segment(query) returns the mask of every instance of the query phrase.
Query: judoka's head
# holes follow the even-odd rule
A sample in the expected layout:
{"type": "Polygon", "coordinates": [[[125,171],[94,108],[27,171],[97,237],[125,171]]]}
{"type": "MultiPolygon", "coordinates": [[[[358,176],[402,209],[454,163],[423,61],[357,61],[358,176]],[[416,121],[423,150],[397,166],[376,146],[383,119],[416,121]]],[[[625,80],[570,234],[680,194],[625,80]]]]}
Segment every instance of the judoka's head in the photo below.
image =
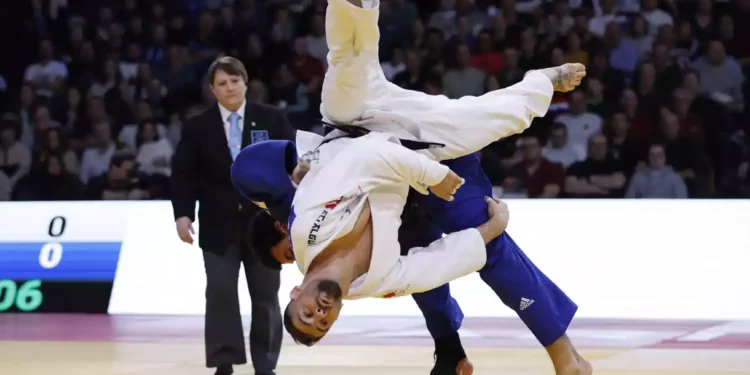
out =
{"type": "Polygon", "coordinates": [[[265,210],[257,213],[251,222],[249,232],[251,246],[263,264],[273,269],[281,269],[281,264],[293,263],[295,259],[288,236],[288,222],[292,201],[296,191],[295,184],[299,184],[310,169],[310,164],[298,158],[294,142],[271,140],[250,145],[241,151],[232,166],[231,173],[232,182],[241,195],[265,210]]]}
{"type": "Polygon", "coordinates": [[[275,219],[265,211],[259,211],[252,220],[249,234],[251,247],[257,254],[260,261],[269,268],[281,270],[281,264],[289,264],[295,262],[295,257],[288,236],[288,225],[281,221],[275,219]]]}
{"type": "Polygon", "coordinates": [[[237,157],[231,167],[231,180],[236,189],[241,195],[266,211],[275,219],[283,223],[287,221],[296,189],[295,185],[292,181],[292,176],[298,164],[298,158],[295,145],[292,141],[270,140],[252,144],[244,148],[237,157]]]}
{"type": "Polygon", "coordinates": [[[338,317],[342,307],[343,291],[338,283],[330,279],[317,279],[302,286],[296,287],[292,290],[289,303],[284,311],[284,324],[287,331],[297,343],[308,346],[312,346],[324,337],[338,317]]]}

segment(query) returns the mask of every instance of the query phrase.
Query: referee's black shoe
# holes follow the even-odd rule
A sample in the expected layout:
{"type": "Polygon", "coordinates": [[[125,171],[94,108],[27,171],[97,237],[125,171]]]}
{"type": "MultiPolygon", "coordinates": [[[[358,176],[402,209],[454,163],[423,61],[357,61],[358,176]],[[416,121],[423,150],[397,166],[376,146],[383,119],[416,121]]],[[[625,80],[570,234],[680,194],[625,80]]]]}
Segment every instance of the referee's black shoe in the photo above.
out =
{"type": "Polygon", "coordinates": [[[215,375],[232,375],[233,373],[233,366],[230,364],[226,364],[222,365],[219,365],[216,370],[215,375]]]}

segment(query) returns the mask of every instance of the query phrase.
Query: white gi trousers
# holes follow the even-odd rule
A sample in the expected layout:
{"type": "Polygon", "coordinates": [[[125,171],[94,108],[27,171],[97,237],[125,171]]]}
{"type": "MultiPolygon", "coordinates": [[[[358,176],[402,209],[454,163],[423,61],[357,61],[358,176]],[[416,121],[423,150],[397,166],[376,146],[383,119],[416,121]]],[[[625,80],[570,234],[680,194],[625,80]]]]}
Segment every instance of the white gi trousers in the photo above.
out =
{"type": "Polygon", "coordinates": [[[326,36],[329,48],[327,71],[322,90],[321,114],[325,120],[335,124],[358,125],[373,131],[389,132],[403,138],[443,144],[447,146],[430,151],[436,160],[450,160],[473,153],[502,138],[522,132],[529,127],[534,117],[540,117],[546,114],[554,91],[550,79],[538,72],[532,71],[525,76],[523,81],[507,88],[490,92],[478,97],[468,96],[456,100],[403,89],[387,81],[379,63],[378,54],[379,31],[378,26],[379,0],[363,0],[364,5],[362,9],[344,0],[329,0],[326,17],[326,36]]]}

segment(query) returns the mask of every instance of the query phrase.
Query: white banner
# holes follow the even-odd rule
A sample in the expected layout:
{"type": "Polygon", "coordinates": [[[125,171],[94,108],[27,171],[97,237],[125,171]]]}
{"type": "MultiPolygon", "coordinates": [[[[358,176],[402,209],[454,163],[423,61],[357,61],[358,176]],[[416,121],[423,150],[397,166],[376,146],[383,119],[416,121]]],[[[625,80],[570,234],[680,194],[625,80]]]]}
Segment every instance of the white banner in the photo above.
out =
{"type": "MultiPolygon", "coordinates": [[[[511,222],[508,231],[529,257],[579,305],[578,317],[598,318],[741,320],[750,318],[750,200],[509,200],[511,222]]],[[[177,240],[170,202],[77,202],[73,203],[0,203],[0,242],[47,241],[47,224],[55,217],[64,215],[70,236],[79,241],[115,240],[111,234],[122,235],[123,242],[109,308],[111,314],[204,314],[205,277],[200,249],[177,240]]],[[[451,283],[451,291],[467,316],[514,316],[476,274],[451,283]]],[[[342,314],[366,316],[420,316],[420,312],[410,296],[392,299],[370,299],[347,302],[342,314]]],[[[303,279],[296,266],[285,266],[279,295],[282,307],[286,305],[290,289],[303,279]]],[[[242,277],[238,282],[242,313],[250,314],[250,303],[247,285],[242,277]]]]}

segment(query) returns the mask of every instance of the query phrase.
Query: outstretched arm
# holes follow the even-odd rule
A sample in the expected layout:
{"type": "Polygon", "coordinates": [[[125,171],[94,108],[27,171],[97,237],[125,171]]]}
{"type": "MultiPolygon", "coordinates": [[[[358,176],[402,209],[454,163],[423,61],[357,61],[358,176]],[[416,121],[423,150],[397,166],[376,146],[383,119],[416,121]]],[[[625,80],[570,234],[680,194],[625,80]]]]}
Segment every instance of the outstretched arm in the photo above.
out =
{"type": "Polygon", "coordinates": [[[423,155],[388,140],[389,135],[374,133],[359,139],[354,144],[358,154],[352,158],[353,164],[357,165],[366,178],[359,185],[366,190],[379,185],[395,183],[399,184],[406,183],[419,192],[426,194],[429,187],[437,185],[446,178],[450,171],[448,167],[423,155]]]}
{"type": "Polygon", "coordinates": [[[411,248],[406,256],[401,256],[399,261],[384,279],[378,297],[392,297],[427,291],[481,269],[486,264],[486,244],[504,233],[509,219],[509,212],[506,204],[495,199],[486,197],[489,220],[478,227],[452,233],[424,247],[411,248]]]}

